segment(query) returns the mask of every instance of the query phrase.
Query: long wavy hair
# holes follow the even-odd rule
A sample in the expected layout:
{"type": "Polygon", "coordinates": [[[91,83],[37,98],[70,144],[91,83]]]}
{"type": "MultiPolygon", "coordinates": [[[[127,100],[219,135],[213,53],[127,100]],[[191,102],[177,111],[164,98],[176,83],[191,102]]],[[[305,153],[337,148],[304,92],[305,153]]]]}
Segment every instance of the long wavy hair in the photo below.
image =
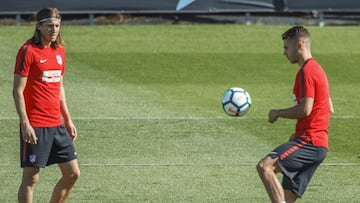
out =
{"type": "MultiPolygon", "coordinates": [[[[54,18],[61,20],[61,16],[59,10],[56,8],[45,8],[41,10],[36,14],[36,19],[37,23],[35,29],[33,37],[30,39],[32,39],[32,43],[39,45],[42,45],[42,36],[40,30],[36,29],[38,25],[43,23],[46,22],[47,19],[54,18]]],[[[64,42],[61,37],[61,33],[60,30],[56,40],[55,41],[51,43],[51,47],[54,48],[61,46],[64,46],[64,42]]]]}

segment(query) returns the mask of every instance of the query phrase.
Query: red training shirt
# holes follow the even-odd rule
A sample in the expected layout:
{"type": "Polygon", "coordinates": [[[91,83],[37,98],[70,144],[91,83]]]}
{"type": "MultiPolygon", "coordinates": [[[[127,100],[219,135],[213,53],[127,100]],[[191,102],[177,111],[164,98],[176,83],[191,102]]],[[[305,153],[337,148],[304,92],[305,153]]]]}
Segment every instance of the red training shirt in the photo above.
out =
{"type": "Polygon", "coordinates": [[[14,74],[18,74],[27,77],[27,82],[23,93],[25,101],[27,115],[29,119],[31,126],[36,127],[54,127],[62,124],[60,105],[60,86],[61,78],[65,71],[65,50],[63,47],[51,48],[46,48],[40,45],[33,44],[31,40],[28,40],[19,50],[16,59],[16,63],[14,71],[14,74]]]}
{"type": "Polygon", "coordinates": [[[295,84],[293,90],[297,102],[298,104],[301,98],[313,98],[314,102],[312,110],[310,115],[306,117],[298,119],[296,125],[295,138],[301,137],[306,139],[310,139],[315,146],[319,146],[323,147],[328,148],[328,128],[330,116],[329,90],[329,86],[327,77],[322,67],[318,64],[316,60],[311,58],[307,60],[303,66],[298,72],[296,76],[295,84]]]}

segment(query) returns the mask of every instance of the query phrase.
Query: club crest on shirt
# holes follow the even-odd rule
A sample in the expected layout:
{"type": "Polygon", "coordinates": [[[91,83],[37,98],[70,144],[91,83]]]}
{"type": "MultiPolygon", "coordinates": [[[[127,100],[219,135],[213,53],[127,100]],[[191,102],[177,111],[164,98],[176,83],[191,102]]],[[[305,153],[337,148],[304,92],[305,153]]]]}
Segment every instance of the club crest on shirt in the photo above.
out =
{"type": "Polygon", "coordinates": [[[56,56],[57,62],[60,66],[61,64],[62,66],[63,62],[62,58],[60,54],[57,54],[56,56]]]}

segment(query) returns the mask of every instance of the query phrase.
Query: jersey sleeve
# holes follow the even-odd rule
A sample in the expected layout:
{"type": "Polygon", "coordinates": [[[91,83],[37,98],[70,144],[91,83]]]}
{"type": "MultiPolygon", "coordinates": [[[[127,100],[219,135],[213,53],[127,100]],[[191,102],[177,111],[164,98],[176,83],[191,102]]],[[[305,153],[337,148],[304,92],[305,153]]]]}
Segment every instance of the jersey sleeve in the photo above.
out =
{"type": "Polygon", "coordinates": [[[30,69],[33,62],[33,58],[31,52],[29,51],[31,46],[30,44],[26,44],[20,48],[16,57],[16,61],[15,65],[14,74],[18,74],[26,77],[29,75],[30,69]]]}
{"type": "Polygon", "coordinates": [[[66,52],[64,48],[63,49],[63,64],[62,75],[64,75],[66,70],[66,52]]]}
{"type": "MultiPolygon", "coordinates": [[[[314,76],[315,78],[315,74],[312,71],[315,69],[308,67],[310,68],[304,68],[303,73],[303,78],[302,83],[303,81],[302,87],[304,88],[302,96],[304,98],[315,98],[315,88],[316,82],[314,76]]],[[[309,66],[312,64],[308,64],[309,66]]]]}

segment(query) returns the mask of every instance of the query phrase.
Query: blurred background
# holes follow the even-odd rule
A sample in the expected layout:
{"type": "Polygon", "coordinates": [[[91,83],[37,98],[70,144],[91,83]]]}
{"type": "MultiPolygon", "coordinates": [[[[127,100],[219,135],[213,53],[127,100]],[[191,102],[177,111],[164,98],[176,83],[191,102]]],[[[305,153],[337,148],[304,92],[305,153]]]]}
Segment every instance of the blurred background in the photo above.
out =
{"type": "Polygon", "coordinates": [[[56,7],[61,11],[63,18],[65,24],[86,24],[90,25],[103,24],[151,24],[166,23],[170,24],[189,23],[218,23],[257,24],[293,24],[316,25],[322,26],[329,25],[358,25],[360,21],[360,1],[356,0],[329,1],[327,0],[304,0],[300,1],[296,0],[104,0],[100,1],[94,0],[39,0],[35,1],[23,0],[0,0],[0,24],[13,25],[22,25],[33,23],[34,15],[40,9],[46,7],[56,7]]]}

